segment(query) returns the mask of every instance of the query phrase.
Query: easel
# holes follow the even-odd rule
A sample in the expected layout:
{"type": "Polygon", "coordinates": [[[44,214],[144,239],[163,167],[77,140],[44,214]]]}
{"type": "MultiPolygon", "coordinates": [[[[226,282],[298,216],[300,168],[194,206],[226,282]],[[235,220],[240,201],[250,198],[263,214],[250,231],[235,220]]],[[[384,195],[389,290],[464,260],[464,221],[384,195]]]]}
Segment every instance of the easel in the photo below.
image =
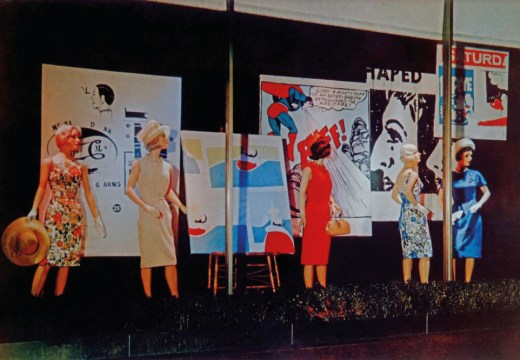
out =
{"type": "MultiPolygon", "coordinates": [[[[281,285],[276,256],[278,254],[268,253],[248,253],[241,254],[245,260],[244,289],[263,289],[270,288],[274,293],[281,285]]],[[[215,252],[209,254],[208,267],[208,289],[212,290],[214,297],[219,289],[225,289],[224,285],[226,278],[225,252],[215,252]]],[[[233,255],[234,274],[233,285],[235,290],[237,287],[237,254],[233,255]]]]}
{"type": "MultiPolygon", "coordinates": [[[[208,289],[211,289],[213,291],[213,295],[216,296],[218,289],[223,289],[227,288],[223,285],[220,285],[220,279],[224,284],[226,281],[226,275],[225,252],[214,252],[209,254],[208,267],[208,289]]],[[[233,256],[234,269],[233,274],[234,275],[233,282],[233,288],[236,289],[237,287],[237,274],[236,270],[237,264],[237,260],[236,256],[233,256]]]]}

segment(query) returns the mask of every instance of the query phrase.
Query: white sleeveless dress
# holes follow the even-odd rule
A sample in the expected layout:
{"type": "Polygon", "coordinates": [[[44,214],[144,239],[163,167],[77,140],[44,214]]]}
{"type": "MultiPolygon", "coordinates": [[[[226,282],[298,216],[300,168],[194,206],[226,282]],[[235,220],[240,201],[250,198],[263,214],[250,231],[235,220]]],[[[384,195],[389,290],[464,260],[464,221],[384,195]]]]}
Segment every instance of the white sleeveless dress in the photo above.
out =
{"type": "Polygon", "coordinates": [[[140,165],[140,172],[137,184],[139,191],[141,197],[145,203],[161,211],[162,217],[159,219],[149,214],[143,209],[139,207],[138,226],[138,231],[141,259],[141,268],[146,268],[170,265],[176,265],[177,263],[172,226],[172,216],[170,207],[165,198],[170,186],[170,175],[169,170],[171,165],[162,159],[156,160],[149,155],[139,159],[140,165]]]}

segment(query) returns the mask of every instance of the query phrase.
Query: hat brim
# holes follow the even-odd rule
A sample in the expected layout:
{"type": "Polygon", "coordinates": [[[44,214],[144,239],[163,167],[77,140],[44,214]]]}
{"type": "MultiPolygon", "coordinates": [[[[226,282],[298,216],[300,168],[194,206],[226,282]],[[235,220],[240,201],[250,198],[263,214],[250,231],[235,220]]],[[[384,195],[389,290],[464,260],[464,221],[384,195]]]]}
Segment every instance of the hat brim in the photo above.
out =
{"type": "Polygon", "coordinates": [[[170,127],[166,125],[162,125],[161,128],[162,128],[164,133],[166,137],[169,137],[171,130],[171,128],[170,127]]]}
{"type": "Polygon", "coordinates": [[[458,140],[455,144],[456,146],[459,150],[463,148],[468,147],[472,149],[473,150],[475,150],[475,145],[473,141],[470,139],[465,138],[458,140]]]}
{"type": "Polygon", "coordinates": [[[30,220],[26,217],[21,217],[11,222],[4,231],[1,239],[2,249],[6,257],[13,263],[20,266],[29,266],[37,264],[43,260],[47,255],[50,245],[50,240],[47,231],[42,223],[35,219],[30,220]],[[38,240],[38,248],[35,253],[28,255],[19,255],[15,253],[14,248],[17,242],[17,238],[22,231],[32,231],[38,240]]]}
{"type": "Polygon", "coordinates": [[[154,120],[150,120],[150,121],[144,128],[140,130],[136,136],[137,140],[141,142],[146,145],[152,141],[154,139],[161,134],[161,132],[157,130],[159,129],[164,133],[166,137],[169,137],[171,130],[170,126],[164,125],[160,125],[154,120]],[[149,126],[153,126],[148,124],[155,124],[160,126],[154,130],[156,131],[151,130],[156,134],[149,136],[147,136],[147,132],[151,131],[146,127],[149,126]]]}

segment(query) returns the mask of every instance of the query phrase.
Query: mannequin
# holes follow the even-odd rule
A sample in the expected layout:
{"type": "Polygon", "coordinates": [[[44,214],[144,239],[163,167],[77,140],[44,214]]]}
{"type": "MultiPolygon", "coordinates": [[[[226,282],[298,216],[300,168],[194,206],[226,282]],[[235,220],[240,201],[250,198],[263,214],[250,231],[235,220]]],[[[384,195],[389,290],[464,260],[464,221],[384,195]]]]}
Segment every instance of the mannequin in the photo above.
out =
{"type": "Polygon", "coordinates": [[[181,212],[186,213],[186,208],[171,188],[174,174],[172,165],[162,159],[160,155],[161,150],[168,149],[170,128],[166,126],[161,126],[156,120],[150,120],[137,135],[138,140],[142,142],[148,151],[147,155],[140,159],[134,160],[126,188],[126,195],[139,207],[138,230],[141,259],[141,277],[145,298],[152,298],[152,267],[164,267],[165,277],[171,296],[175,298],[179,297],[176,253],[175,249],[173,232],[171,224],[172,214],[168,203],[172,203],[180,208],[181,212]],[[135,190],[135,186],[139,186],[140,197],[135,190]]]}
{"type": "MultiPolygon", "coordinates": [[[[487,183],[482,174],[476,170],[469,169],[476,147],[472,140],[467,138],[459,139],[455,144],[455,158],[457,162],[455,170],[452,174],[453,190],[453,240],[456,257],[465,259],[465,282],[469,283],[471,281],[475,263],[475,258],[481,258],[482,248],[482,219],[479,211],[485,202],[489,199],[491,194],[487,186],[487,183]],[[477,194],[478,188],[482,194],[477,202],[477,194]]],[[[454,280],[456,280],[456,260],[454,257],[453,262],[453,270],[454,280]]]]}
{"type": "Polygon", "coordinates": [[[318,282],[321,287],[326,287],[327,268],[330,249],[331,238],[326,232],[326,226],[330,218],[330,207],[334,213],[341,212],[332,195],[332,181],[329,173],[324,165],[324,159],[331,156],[331,147],[328,141],[323,137],[319,137],[311,146],[311,162],[303,169],[302,180],[300,186],[300,225],[303,229],[301,262],[303,266],[304,283],[306,288],[312,288],[314,283],[314,272],[316,272],[318,282]]]}
{"type": "Polygon", "coordinates": [[[403,268],[403,279],[406,284],[411,280],[412,267],[414,258],[419,258],[419,273],[421,283],[426,284],[429,280],[430,259],[432,255],[432,244],[427,221],[427,217],[430,211],[419,203],[420,195],[422,184],[418,174],[418,165],[421,160],[421,155],[415,145],[411,144],[404,144],[400,151],[400,158],[404,165],[398,173],[395,185],[392,191],[392,199],[401,205],[399,225],[403,255],[402,270],[403,268]]]}
{"type": "Polygon", "coordinates": [[[85,198],[94,219],[95,229],[100,237],[106,237],[106,232],[98,211],[94,195],[89,182],[87,165],[75,159],[75,154],[79,151],[81,144],[81,128],[69,125],[62,125],[57,129],[55,139],[60,153],[43,160],[41,165],[39,185],[28,218],[33,219],[37,217],[37,210],[44,196],[47,185],[50,186],[52,197],[46,211],[45,220],[45,226],[52,241],[46,258],[37,267],[33,280],[31,291],[32,295],[38,297],[42,295],[47,276],[51,267],[58,267],[55,289],[55,296],[63,295],[67,282],[70,266],[79,266],[82,255],[82,244],[85,239],[85,229],[86,223],[79,197],[81,185],[83,187],[85,198]]]}

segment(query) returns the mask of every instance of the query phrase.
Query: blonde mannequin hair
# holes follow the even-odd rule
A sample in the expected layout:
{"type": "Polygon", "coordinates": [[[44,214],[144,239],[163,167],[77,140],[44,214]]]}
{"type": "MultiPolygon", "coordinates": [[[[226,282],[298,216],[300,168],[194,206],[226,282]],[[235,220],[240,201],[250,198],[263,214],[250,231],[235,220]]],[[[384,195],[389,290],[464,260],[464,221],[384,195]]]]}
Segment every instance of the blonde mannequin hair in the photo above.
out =
{"type": "Polygon", "coordinates": [[[418,149],[414,144],[404,144],[401,149],[400,152],[400,160],[404,163],[413,160],[418,149]]]}
{"type": "Polygon", "coordinates": [[[81,138],[82,133],[81,128],[77,126],[69,125],[62,125],[56,130],[55,134],[55,138],[56,144],[60,150],[62,147],[67,141],[71,135],[74,130],[78,131],[81,138]]]}

